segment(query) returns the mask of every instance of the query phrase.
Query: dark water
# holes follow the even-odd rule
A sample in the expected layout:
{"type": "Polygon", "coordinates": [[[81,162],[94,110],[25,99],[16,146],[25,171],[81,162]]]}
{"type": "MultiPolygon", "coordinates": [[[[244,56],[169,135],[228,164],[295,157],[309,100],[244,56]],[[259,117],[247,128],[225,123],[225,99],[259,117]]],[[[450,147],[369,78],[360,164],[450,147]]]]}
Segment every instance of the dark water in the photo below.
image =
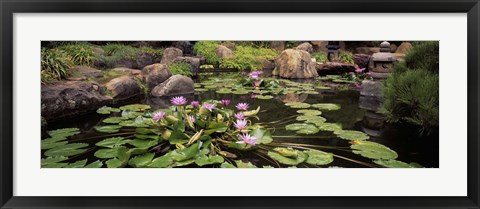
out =
{"type": "MultiPolygon", "coordinates": [[[[438,130],[433,130],[428,136],[419,134],[418,128],[399,125],[385,125],[379,129],[370,127],[367,117],[367,111],[359,107],[360,94],[356,89],[336,90],[320,91],[320,94],[312,95],[287,95],[277,96],[273,99],[267,100],[254,99],[249,95],[218,94],[214,91],[198,92],[190,96],[189,100],[195,99],[199,101],[211,99],[219,100],[224,99],[230,99],[232,104],[239,102],[248,102],[253,109],[261,105],[261,111],[258,115],[261,121],[253,121],[265,123],[276,122],[270,125],[272,133],[274,140],[280,142],[297,143],[324,146],[321,150],[333,153],[352,160],[342,159],[338,157],[328,166],[349,167],[364,167],[366,166],[352,161],[353,160],[368,163],[374,165],[370,160],[351,153],[349,141],[337,138],[330,132],[322,132],[312,135],[298,135],[294,132],[285,130],[285,125],[297,122],[295,118],[298,109],[290,108],[284,105],[285,101],[295,101],[309,103],[335,103],[341,105],[341,109],[336,111],[322,111],[322,117],[326,118],[327,122],[340,123],[344,130],[356,130],[364,132],[370,135],[369,141],[377,142],[386,146],[397,152],[399,156],[397,160],[409,163],[415,162],[427,167],[439,167],[439,142],[438,130]],[[296,137],[287,137],[292,135],[296,137]]],[[[81,129],[82,133],[71,138],[71,140],[86,143],[93,145],[97,142],[108,137],[99,137],[103,133],[97,133],[92,127],[102,124],[102,120],[111,116],[95,114],[96,113],[65,121],[48,124],[48,130],[69,127],[76,127],[81,129]]],[[[241,159],[249,161],[257,165],[271,164],[252,152],[234,152],[241,159]]],[[[134,103],[146,103],[152,106],[152,109],[166,108],[169,104],[169,98],[148,98],[134,103]]],[[[93,154],[97,148],[93,148],[86,153],[71,159],[73,161],[89,158],[89,162],[95,160],[93,154]]]]}

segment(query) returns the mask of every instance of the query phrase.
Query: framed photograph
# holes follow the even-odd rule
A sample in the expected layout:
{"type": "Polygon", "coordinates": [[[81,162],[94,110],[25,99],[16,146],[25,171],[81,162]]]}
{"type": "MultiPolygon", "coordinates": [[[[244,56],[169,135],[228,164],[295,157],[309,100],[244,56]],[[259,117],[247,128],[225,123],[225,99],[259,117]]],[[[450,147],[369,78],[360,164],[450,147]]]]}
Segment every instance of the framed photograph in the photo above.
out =
{"type": "Polygon", "coordinates": [[[479,208],[478,114],[479,0],[455,1],[317,1],[234,1],[228,2],[203,0],[167,1],[39,1],[0,1],[2,12],[0,110],[1,123],[0,208],[356,208],[479,208]]]}

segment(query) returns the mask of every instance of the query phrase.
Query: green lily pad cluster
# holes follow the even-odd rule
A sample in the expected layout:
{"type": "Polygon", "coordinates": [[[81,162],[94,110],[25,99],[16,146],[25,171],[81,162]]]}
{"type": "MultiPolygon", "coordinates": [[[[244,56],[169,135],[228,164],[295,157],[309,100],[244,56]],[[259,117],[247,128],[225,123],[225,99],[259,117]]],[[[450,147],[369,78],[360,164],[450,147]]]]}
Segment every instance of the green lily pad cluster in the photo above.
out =
{"type": "Polygon", "coordinates": [[[334,161],[333,154],[331,153],[325,152],[318,150],[314,150],[312,149],[301,151],[290,148],[277,147],[267,153],[269,157],[284,165],[297,165],[304,162],[311,165],[327,165],[334,161]]]}

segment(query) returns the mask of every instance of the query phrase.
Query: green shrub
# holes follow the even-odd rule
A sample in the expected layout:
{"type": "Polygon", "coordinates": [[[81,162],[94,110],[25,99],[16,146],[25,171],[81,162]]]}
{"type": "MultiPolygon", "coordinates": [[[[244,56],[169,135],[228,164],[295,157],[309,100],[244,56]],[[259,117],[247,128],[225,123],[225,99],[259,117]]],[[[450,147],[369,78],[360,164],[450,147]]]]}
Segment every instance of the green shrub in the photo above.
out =
{"type": "Polygon", "coordinates": [[[256,48],[252,46],[237,46],[234,52],[234,56],[228,59],[222,60],[219,67],[226,68],[235,68],[241,70],[241,71],[262,69],[262,59],[271,59],[275,58],[278,54],[277,50],[266,48],[256,48]]]}
{"type": "Polygon", "coordinates": [[[191,77],[192,76],[193,76],[191,64],[190,66],[188,63],[181,62],[179,63],[173,63],[168,66],[169,69],[173,75],[177,75],[178,74],[191,77]]]}
{"type": "Polygon", "coordinates": [[[311,57],[316,59],[316,62],[325,63],[328,61],[327,54],[324,52],[317,52],[312,54],[311,53],[311,57]]]}
{"type": "Polygon", "coordinates": [[[381,113],[385,114],[388,121],[393,122],[405,122],[416,125],[421,126],[423,131],[430,132],[434,127],[438,127],[439,123],[439,67],[438,63],[439,59],[438,42],[424,42],[416,44],[406,55],[405,61],[397,64],[393,67],[393,73],[385,82],[382,91],[382,95],[383,103],[380,109],[381,113]]]}
{"type": "Polygon", "coordinates": [[[350,64],[354,64],[353,56],[351,52],[340,52],[338,56],[338,61],[342,62],[343,63],[350,64]]]}
{"type": "Polygon", "coordinates": [[[62,79],[67,77],[70,73],[70,69],[72,68],[73,64],[70,57],[62,51],[53,49],[42,48],[41,53],[41,78],[43,83],[47,83],[56,80],[62,79]]]}
{"type": "Polygon", "coordinates": [[[406,66],[411,69],[424,69],[434,73],[438,73],[439,65],[439,41],[428,41],[426,42],[422,42],[417,44],[406,54],[405,59],[406,66]]]}
{"type": "Polygon", "coordinates": [[[434,127],[438,127],[439,121],[439,78],[438,74],[432,73],[426,70],[418,69],[416,70],[409,70],[402,72],[394,72],[385,82],[382,91],[383,103],[380,112],[384,114],[389,122],[406,122],[423,127],[421,131],[429,131],[434,127]]]}
{"type": "Polygon", "coordinates": [[[220,63],[221,59],[220,58],[217,54],[216,51],[216,47],[221,43],[217,41],[199,41],[195,43],[194,48],[194,52],[195,54],[204,56],[208,64],[216,64],[220,63]]]}
{"type": "Polygon", "coordinates": [[[109,43],[102,47],[106,55],[99,57],[99,60],[106,65],[107,69],[108,68],[118,67],[114,65],[120,60],[136,60],[140,54],[145,53],[150,54],[157,58],[161,58],[163,54],[164,50],[163,48],[159,48],[155,49],[150,47],[141,47],[139,48],[128,45],[121,44],[115,43],[109,43]]]}
{"type": "Polygon", "coordinates": [[[84,43],[74,43],[72,44],[65,44],[58,47],[58,49],[64,51],[67,55],[71,57],[72,62],[76,65],[81,65],[92,66],[97,58],[91,47],[91,45],[84,43]]]}

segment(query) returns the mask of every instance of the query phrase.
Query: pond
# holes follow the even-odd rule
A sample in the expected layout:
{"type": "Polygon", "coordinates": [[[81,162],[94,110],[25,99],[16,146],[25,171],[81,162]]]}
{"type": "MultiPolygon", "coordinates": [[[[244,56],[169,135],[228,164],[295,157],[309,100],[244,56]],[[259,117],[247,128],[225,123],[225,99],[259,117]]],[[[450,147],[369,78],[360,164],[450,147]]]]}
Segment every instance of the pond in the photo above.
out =
{"type": "MultiPolygon", "coordinates": [[[[226,73],[218,75],[207,74],[201,75],[195,80],[195,95],[184,95],[189,101],[217,101],[217,108],[221,106],[218,101],[230,100],[229,107],[234,110],[237,103],[249,103],[249,111],[254,111],[261,107],[257,113],[248,118],[251,122],[268,130],[273,141],[265,144],[260,143],[246,149],[219,145],[217,153],[223,156],[222,160],[207,159],[203,167],[229,167],[234,164],[238,167],[295,167],[299,168],[340,167],[350,168],[381,167],[438,167],[438,130],[432,131],[429,135],[421,134],[416,127],[386,124],[378,129],[374,130],[366,125],[365,118],[367,111],[359,107],[360,91],[348,83],[331,82],[335,77],[315,79],[289,80],[273,78],[264,78],[262,87],[255,88],[238,73],[226,73]],[[303,152],[313,152],[312,150],[322,151],[309,156],[318,156],[316,163],[308,162],[310,158],[299,160],[303,152]]],[[[60,155],[44,155],[51,148],[42,150],[42,167],[68,167],[67,164],[73,167],[84,167],[87,163],[93,167],[199,167],[193,158],[183,164],[171,164],[167,166],[148,166],[151,161],[165,155],[174,149],[185,149],[186,143],[175,144],[155,143],[146,146],[148,151],[141,153],[147,159],[138,158],[142,163],[124,163],[120,166],[109,166],[106,161],[119,158],[117,151],[110,153],[116,142],[121,147],[132,148],[136,146],[121,141],[141,137],[140,133],[143,126],[125,125],[117,130],[99,132],[98,127],[114,126],[126,115],[125,111],[108,114],[90,114],[74,119],[49,123],[47,129],[78,128],[80,133],[76,132],[68,135],[68,144],[85,143],[89,145],[71,149],[75,152],[80,149],[79,153],[70,153],[68,159],[47,162],[60,155]],[[98,146],[98,143],[108,138],[114,138],[109,146],[98,146]],[[104,120],[113,117],[120,120],[105,124],[104,120]]],[[[172,106],[170,98],[146,98],[139,101],[132,101],[131,104],[146,104],[152,108],[144,111],[146,119],[158,110],[166,110],[172,106]]],[[[218,148],[212,146],[206,150],[218,148]]]]}

